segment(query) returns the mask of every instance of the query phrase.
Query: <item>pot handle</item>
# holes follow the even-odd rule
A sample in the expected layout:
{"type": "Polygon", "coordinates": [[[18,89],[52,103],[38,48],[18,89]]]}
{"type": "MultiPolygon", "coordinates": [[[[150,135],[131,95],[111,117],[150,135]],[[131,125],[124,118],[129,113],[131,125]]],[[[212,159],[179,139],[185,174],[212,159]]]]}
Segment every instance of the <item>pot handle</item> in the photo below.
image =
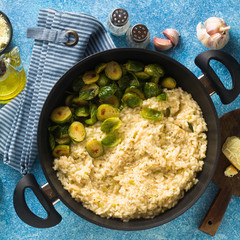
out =
{"type": "Polygon", "coordinates": [[[210,83],[212,87],[216,92],[219,96],[223,104],[228,104],[232,102],[239,95],[240,91],[240,66],[238,62],[230,55],[225,52],[217,50],[209,50],[199,54],[195,59],[195,64],[201,69],[203,73],[210,83]],[[217,75],[212,68],[209,63],[212,59],[216,60],[224,64],[229,71],[231,75],[232,79],[232,89],[226,89],[217,75]]]}
{"type": "Polygon", "coordinates": [[[26,174],[18,183],[14,191],[13,202],[15,210],[19,218],[26,223],[31,226],[39,228],[47,228],[52,227],[56,225],[60,222],[62,218],[60,214],[54,208],[52,203],[47,197],[41,189],[36,180],[33,174],[26,174]],[[34,193],[46,211],[48,215],[47,218],[41,218],[36,215],[31,211],[27,205],[25,198],[25,190],[26,188],[30,188],[34,193]]]}

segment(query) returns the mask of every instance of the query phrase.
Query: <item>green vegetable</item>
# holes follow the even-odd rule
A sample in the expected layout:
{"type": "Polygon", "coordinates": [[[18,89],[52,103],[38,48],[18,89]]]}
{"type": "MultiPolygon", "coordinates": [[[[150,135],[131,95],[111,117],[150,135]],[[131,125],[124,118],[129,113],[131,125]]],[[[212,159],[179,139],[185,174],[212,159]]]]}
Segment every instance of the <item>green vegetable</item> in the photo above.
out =
{"type": "Polygon", "coordinates": [[[194,132],[194,131],[193,127],[191,123],[187,122],[188,124],[189,129],[193,132],[194,132]]]}
{"type": "Polygon", "coordinates": [[[140,87],[140,81],[139,83],[138,79],[134,79],[130,81],[130,86],[140,87]]]}
{"type": "Polygon", "coordinates": [[[114,95],[112,95],[112,96],[108,98],[103,101],[104,103],[112,105],[117,108],[119,107],[120,103],[118,98],[114,95]]]}
{"type": "Polygon", "coordinates": [[[120,65],[120,66],[122,70],[122,74],[123,76],[127,74],[128,72],[125,65],[121,64],[120,65]]]}
{"type": "Polygon", "coordinates": [[[149,75],[152,76],[156,76],[163,77],[165,73],[164,69],[158,64],[148,64],[150,65],[146,65],[144,69],[144,72],[149,75]]]}
{"type": "Polygon", "coordinates": [[[68,122],[71,118],[72,117],[72,113],[69,107],[67,106],[60,106],[62,107],[58,107],[53,110],[50,116],[50,119],[54,122],[60,124],[62,124],[68,122]]]}
{"type": "Polygon", "coordinates": [[[164,113],[165,117],[169,117],[170,115],[170,108],[167,108],[165,111],[165,115],[164,113]]]}
{"type": "Polygon", "coordinates": [[[68,137],[68,130],[69,126],[67,125],[63,125],[65,126],[60,126],[54,131],[54,135],[55,137],[60,138],[68,137]]]}
{"type": "Polygon", "coordinates": [[[108,78],[112,80],[119,80],[122,76],[122,71],[121,67],[117,62],[113,61],[109,62],[108,62],[106,67],[105,69],[105,73],[108,78]]]}
{"type": "Polygon", "coordinates": [[[125,90],[125,93],[131,92],[137,94],[141,99],[145,99],[144,95],[141,91],[141,90],[136,87],[132,86],[128,88],[125,90]]]}
{"type": "Polygon", "coordinates": [[[139,72],[144,70],[144,64],[140,62],[132,60],[128,60],[126,64],[125,64],[127,71],[134,72],[139,72]]]}
{"type": "Polygon", "coordinates": [[[127,88],[128,86],[129,88],[130,82],[130,77],[127,75],[124,76],[120,79],[118,81],[118,85],[121,90],[123,90],[127,88]]]}
{"type": "Polygon", "coordinates": [[[101,121],[103,121],[108,118],[114,117],[118,117],[119,115],[119,109],[116,108],[110,105],[106,104],[103,104],[99,106],[97,110],[97,119],[101,121]]]}
{"type": "Polygon", "coordinates": [[[147,119],[158,120],[162,119],[162,114],[161,112],[154,109],[148,108],[143,108],[141,112],[140,111],[141,116],[147,119]]]}
{"type": "Polygon", "coordinates": [[[79,117],[85,117],[89,116],[90,112],[89,113],[89,108],[85,106],[80,107],[76,108],[75,113],[76,116],[79,117]]]}
{"type": "Polygon", "coordinates": [[[101,142],[96,139],[93,139],[89,141],[86,145],[86,149],[89,154],[92,158],[97,158],[103,155],[104,151],[104,149],[101,143],[101,142]]]}
{"type": "Polygon", "coordinates": [[[91,125],[95,124],[97,121],[97,105],[93,104],[90,102],[89,106],[90,108],[90,117],[92,118],[85,120],[85,122],[86,124],[91,125]]]}
{"type": "Polygon", "coordinates": [[[99,95],[98,95],[101,100],[105,100],[112,96],[113,96],[117,89],[115,86],[116,85],[112,85],[108,86],[105,86],[100,88],[99,95]]]}
{"type": "Polygon", "coordinates": [[[73,95],[68,95],[65,99],[65,105],[67,106],[71,106],[72,102],[72,101],[74,97],[73,95]]]}
{"type": "Polygon", "coordinates": [[[176,87],[176,80],[175,79],[171,77],[166,77],[168,78],[164,78],[161,83],[161,85],[163,88],[167,88],[172,89],[176,87]]]}
{"type": "Polygon", "coordinates": [[[121,126],[121,120],[119,118],[113,117],[111,118],[109,118],[105,120],[104,121],[101,126],[101,131],[107,134],[109,134],[113,132],[121,126]]]}
{"type": "Polygon", "coordinates": [[[146,98],[149,98],[157,96],[160,92],[161,91],[159,87],[156,83],[150,82],[146,82],[144,86],[144,96],[145,94],[146,98]]]}
{"type": "Polygon", "coordinates": [[[156,98],[160,100],[166,101],[167,99],[167,94],[164,92],[163,92],[159,94],[156,98]]]}
{"type": "Polygon", "coordinates": [[[121,142],[121,140],[118,135],[107,135],[107,136],[103,138],[101,142],[104,146],[109,147],[113,147],[117,145],[121,142]]]}
{"type": "Polygon", "coordinates": [[[85,72],[82,78],[83,82],[86,84],[91,84],[96,82],[96,80],[97,82],[99,78],[99,74],[94,71],[89,71],[85,72]]]}
{"type": "Polygon", "coordinates": [[[83,87],[80,91],[79,95],[79,99],[84,100],[90,100],[94,98],[94,97],[98,95],[99,89],[99,87],[95,84],[94,83],[83,87]]]}
{"type": "Polygon", "coordinates": [[[105,86],[109,83],[110,79],[106,77],[108,76],[105,75],[105,73],[101,73],[97,82],[100,87],[105,86]]]}
{"type": "Polygon", "coordinates": [[[49,143],[52,151],[55,147],[56,143],[55,144],[55,139],[53,135],[53,134],[50,133],[49,136],[49,143]]]}
{"type": "Polygon", "coordinates": [[[48,131],[50,132],[54,132],[56,129],[60,127],[60,125],[56,125],[48,127],[48,131]]]}
{"type": "Polygon", "coordinates": [[[84,106],[88,105],[88,101],[87,100],[83,100],[78,97],[74,97],[72,100],[72,105],[75,106],[84,106]]]}
{"type": "Polygon", "coordinates": [[[105,69],[107,64],[105,63],[102,63],[98,64],[95,68],[95,72],[99,74],[101,72],[105,69]]]}
{"type": "Polygon", "coordinates": [[[57,145],[53,150],[52,155],[57,158],[58,158],[62,156],[66,156],[68,157],[70,153],[70,149],[68,145],[57,145]]]}
{"type": "Polygon", "coordinates": [[[61,145],[65,145],[70,144],[71,140],[70,137],[64,137],[62,138],[57,138],[55,139],[57,143],[61,145]]]}
{"type": "Polygon", "coordinates": [[[83,124],[81,122],[75,121],[70,125],[70,126],[68,130],[68,133],[73,142],[75,143],[83,141],[86,135],[85,129],[83,124]]]}
{"type": "Polygon", "coordinates": [[[146,74],[148,73],[142,72],[135,72],[136,77],[141,80],[146,80],[150,78],[150,75],[146,74]]]}
{"type": "Polygon", "coordinates": [[[80,89],[85,85],[82,79],[82,76],[80,76],[75,79],[74,80],[72,84],[72,88],[74,92],[79,92],[80,89]]]}
{"type": "Polygon", "coordinates": [[[131,92],[127,92],[129,93],[125,93],[123,96],[122,101],[124,103],[126,103],[126,105],[132,108],[134,108],[140,105],[141,103],[142,105],[142,99],[136,94],[131,92]]]}

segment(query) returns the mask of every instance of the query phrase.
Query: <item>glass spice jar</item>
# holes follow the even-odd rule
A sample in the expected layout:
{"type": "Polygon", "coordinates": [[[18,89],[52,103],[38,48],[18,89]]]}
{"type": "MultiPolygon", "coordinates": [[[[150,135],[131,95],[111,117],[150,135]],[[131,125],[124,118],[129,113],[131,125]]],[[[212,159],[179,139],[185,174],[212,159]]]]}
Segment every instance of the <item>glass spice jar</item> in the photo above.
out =
{"type": "Polygon", "coordinates": [[[141,24],[137,24],[133,26],[128,30],[128,31],[126,35],[126,40],[128,44],[129,47],[144,48],[146,48],[150,41],[150,36],[148,28],[145,25],[141,24]]]}
{"type": "Polygon", "coordinates": [[[109,30],[113,35],[117,36],[121,36],[125,34],[129,28],[130,24],[128,13],[125,9],[121,8],[116,8],[118,9],[113,10],[111,14],[109,15],[107,25],[109,30]]]}

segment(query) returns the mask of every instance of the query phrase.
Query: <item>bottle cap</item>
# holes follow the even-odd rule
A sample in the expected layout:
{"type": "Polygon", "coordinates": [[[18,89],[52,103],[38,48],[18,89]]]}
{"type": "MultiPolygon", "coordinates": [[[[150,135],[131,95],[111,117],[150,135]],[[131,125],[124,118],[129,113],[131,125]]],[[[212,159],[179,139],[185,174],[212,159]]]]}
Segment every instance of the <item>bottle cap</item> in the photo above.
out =
{"type": "Polygon", "coordinates": [[[141,24],[137,24],[133,26],[131,30],[131,36],[134,41],[138,42],[142,42],[146,40],[148,36],[149,32],[147,27],[145,25],[141,24]]]}
{"type": "Polygon", "coordinates": [[[125,25],[128,20],[128,13],[125,9],[121,8],[118,8],[114,10],[113,11],[111,15],[111,20],[113,24],[117,26],[121,26],[125,25]]]}

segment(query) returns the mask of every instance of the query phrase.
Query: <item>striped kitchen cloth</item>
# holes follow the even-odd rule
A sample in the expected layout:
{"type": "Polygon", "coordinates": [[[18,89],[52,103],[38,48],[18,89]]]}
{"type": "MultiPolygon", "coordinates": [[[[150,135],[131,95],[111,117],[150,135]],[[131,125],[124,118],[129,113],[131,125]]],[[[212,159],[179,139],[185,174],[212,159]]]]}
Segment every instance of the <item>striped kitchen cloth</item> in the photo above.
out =
{"type": "Polygon", "coordinates": [[[39,12],[37,28],[29,28],[26,36],[35,39],[25,90],[13,100],[0,109],[0,153],[3,158],[3,162],[24,174],[28,173],[37,155],[37,130],[40,113],[45,100],[48,94],[54,85],[65,72],[80,60],[91,54],[116,47],[102,24],[92,16],[84,14],[65,12],[60,12],[53,9],[46,9],[39,12]],[[65,31],[72,30],[76,32],[79,38],[78,42],[75,46],[69,47],[63,43],[67,41],[70,42],[74,41],[75,37],[65,31]]]}

